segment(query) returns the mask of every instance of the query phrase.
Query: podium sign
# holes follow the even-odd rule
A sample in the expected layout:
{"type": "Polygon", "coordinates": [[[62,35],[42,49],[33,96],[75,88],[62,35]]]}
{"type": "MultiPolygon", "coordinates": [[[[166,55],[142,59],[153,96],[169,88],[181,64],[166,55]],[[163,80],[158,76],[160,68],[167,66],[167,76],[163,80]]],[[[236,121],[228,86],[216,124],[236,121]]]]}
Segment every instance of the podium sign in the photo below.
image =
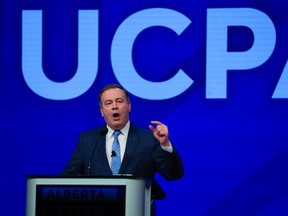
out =
{"type": "Polygon", "coordinates": [[[26,211],[26,216],[137,216],[149,216],[150,214],[151,186],[146,183],[148,182],[141,178],[115,176],[111,177],[68,177],[27,177],[26,211]]]}

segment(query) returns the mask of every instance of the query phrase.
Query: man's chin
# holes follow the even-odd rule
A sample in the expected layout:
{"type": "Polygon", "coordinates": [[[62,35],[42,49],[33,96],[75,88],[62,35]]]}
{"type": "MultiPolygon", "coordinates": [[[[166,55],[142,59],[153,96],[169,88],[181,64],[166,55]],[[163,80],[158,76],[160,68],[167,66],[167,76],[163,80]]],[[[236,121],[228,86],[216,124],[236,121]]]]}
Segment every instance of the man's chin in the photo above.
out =
{"type": "Polygon", "coordinates": [[[115,130],[119,130],[123,128],[124,127],[122,122],[118,121],[113,121],[113,129],[115,130]]]}

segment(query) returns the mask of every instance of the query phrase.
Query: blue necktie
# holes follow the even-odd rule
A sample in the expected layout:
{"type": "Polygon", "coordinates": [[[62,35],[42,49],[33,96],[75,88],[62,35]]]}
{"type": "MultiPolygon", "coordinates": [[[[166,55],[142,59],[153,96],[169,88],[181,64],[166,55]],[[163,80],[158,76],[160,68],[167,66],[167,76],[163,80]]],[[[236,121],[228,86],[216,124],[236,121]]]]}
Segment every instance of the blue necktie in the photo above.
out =
{"type": "Polygon", "coordinates": [[[113,136],[114,134],[114,139],[112,147],[112,157],[111,166],[111,170],[113,174],[118,174],[121,164],[121,163],[120,146],[118,138],[118,136],[120,133],[120,131],[114,131],[113,136]]]}

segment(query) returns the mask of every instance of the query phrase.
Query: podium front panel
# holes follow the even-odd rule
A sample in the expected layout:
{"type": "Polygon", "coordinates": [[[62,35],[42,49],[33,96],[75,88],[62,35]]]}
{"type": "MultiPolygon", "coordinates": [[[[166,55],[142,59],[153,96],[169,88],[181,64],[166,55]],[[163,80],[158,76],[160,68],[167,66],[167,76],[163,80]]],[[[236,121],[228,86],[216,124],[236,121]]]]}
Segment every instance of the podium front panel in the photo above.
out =
{"type": "Polygon", "coordinates": [[[27,183],[26,216],[109,216],[130,216],[141,215],[146,216],[150,215],[150,186],[147,186],[145,179],[135,178],[50,178],[37,178],[28,178],[27,183]]]}

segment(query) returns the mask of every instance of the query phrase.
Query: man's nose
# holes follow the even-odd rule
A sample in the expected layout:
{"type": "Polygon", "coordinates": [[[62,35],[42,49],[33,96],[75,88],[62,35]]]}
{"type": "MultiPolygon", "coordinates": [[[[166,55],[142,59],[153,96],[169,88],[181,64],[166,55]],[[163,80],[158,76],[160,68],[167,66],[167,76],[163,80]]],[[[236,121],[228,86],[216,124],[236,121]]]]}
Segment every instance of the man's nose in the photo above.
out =
{"type": "Polygon", "coordinates": [[[112,109],[118,109],[118,106],[116,102],[113,102],[112,105],[112,109]]]}

